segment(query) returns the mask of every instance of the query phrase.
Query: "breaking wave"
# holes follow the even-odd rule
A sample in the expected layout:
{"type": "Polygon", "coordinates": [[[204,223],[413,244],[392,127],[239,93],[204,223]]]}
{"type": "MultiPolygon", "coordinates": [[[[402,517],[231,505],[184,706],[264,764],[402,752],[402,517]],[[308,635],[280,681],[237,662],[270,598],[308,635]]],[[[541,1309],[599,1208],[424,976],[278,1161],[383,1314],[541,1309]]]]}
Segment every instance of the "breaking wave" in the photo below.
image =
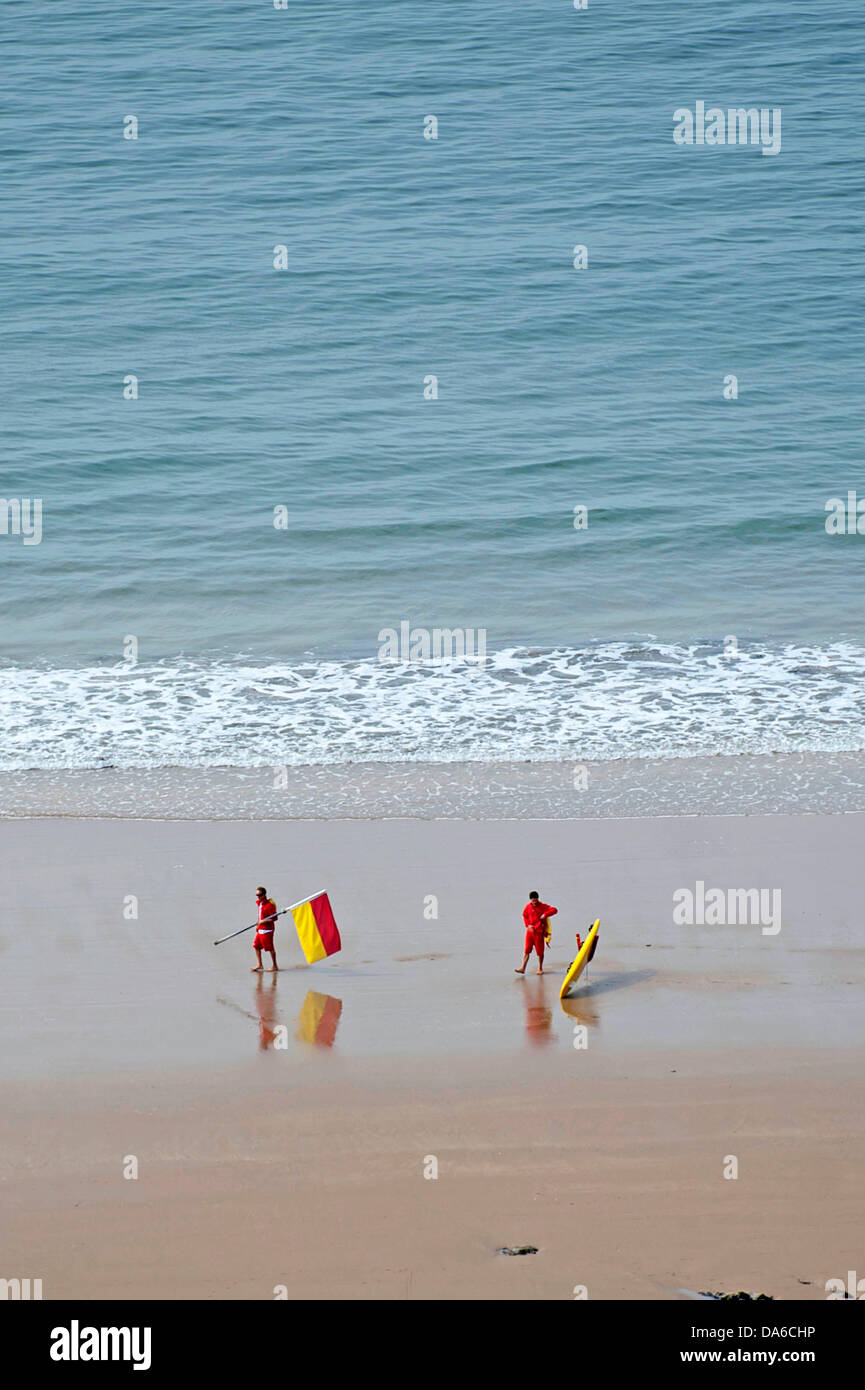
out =
{"type": "Polygon", "coordinates": [[[0,764],[5,770],[292,765],[401,760],[435,762],[637,758],[801,751],[854,751],[865,746],[865,650],[849,643],[741,648],[738,657],[726,656],[719,645],[629,644],[618,641],[579,650],[512,648],[491,653],[484,666],[385,665],[369,660],[256,663],[244,660],[42,669],[8,666],[0,672],[0,764]]]}

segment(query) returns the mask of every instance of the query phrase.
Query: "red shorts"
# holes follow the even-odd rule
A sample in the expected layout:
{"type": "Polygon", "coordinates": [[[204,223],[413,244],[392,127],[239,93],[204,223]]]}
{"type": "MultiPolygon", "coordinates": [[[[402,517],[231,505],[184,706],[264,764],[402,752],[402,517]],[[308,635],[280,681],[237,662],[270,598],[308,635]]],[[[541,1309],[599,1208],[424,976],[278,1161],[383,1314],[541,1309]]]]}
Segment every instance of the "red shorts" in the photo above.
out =
{"type": "Polygon", "coordinates": [[[540,960],[544,959],[545,941],[544,933],[542,928],[534,929],[530,928],[526,930],[525,939],[524,954],[529,955],[534,948],[540,960]]]}
{"type": "Polygon", "coordinates": [[[268,931],[258,930],[253,942],[254,949],[265,950],[272,953],[274,949],[274,933],[272,928],[268,931]]]}

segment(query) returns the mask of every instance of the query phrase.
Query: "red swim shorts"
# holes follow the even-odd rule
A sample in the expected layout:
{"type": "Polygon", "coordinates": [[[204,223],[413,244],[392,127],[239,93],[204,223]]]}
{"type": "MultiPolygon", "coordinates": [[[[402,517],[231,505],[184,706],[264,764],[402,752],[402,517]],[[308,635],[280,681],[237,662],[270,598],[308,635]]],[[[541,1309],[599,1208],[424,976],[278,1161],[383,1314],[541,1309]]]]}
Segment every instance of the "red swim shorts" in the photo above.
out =
{"type": "Polygon", "coordinates": [[[534,948],[540,960],[544,959],[545,941],[543,930],[540,928],[536,929],[528,928],[525,935],[524,954],[529,955],[534,948]]]}
{"type": "Polygon", "coordinates": [[[274,946],[274,936],[273,929],[266,931],[258,930],[253,942],[253,948],[261,950],[265,950],[269,952],[273,952],[274,946]]]}

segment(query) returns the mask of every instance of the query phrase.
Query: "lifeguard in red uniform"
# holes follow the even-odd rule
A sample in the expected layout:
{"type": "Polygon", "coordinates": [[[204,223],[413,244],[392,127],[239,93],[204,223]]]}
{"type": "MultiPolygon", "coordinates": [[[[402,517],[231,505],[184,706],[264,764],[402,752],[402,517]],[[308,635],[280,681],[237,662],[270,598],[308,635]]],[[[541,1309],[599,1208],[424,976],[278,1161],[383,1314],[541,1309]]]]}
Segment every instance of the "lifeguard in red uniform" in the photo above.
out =
{"type": "Polygon", "coordinates": [[[253,948],[256,954],[257,965],[252,968],[255,973],[263,970],[262,964],[261,951],[265,950],[271,955],[272,961],[271,971],[278,971],[274,945],[274,930],[277,911],[275,902],[269,898],[264,887],[258,887],[256,897],[259,915],[258,920],[258,926],[253,943],[253,948]]]}
{"type": "Polygon", "coordinates": [[[538,974],[543,974],[543,963],[546,940],[547,919],[557,913],[557,908],[541,902],[537,891],[532,891],[523,913],[524,924],[526,928],[523,960],[520,968],[515,969],[515,973],[524,974],[533,949],[538,957],[538,974]]]}

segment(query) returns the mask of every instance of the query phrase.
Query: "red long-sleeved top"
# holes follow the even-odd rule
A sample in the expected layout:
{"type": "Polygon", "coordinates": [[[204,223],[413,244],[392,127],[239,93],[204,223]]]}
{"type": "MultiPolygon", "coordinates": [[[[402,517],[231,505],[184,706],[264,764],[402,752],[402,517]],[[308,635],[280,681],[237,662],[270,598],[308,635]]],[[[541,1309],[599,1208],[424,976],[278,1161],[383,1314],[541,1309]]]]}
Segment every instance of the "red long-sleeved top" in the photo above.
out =
{"type": "Polygon", "coordinates": [[[557,909],[538,900],[530,900],[524,909],[523,916],[525,926],[530,929],[540,928],[544,919],[557,914],[557,909]]]}
{"type": "Polygon", "coordinates": [[[259,908],[259,930],[264,931],[273,930],[275,926],[275,920],[264,920],[268,918],[274,919],[277,910],[275,902],[268,898],[258,904],[259,908]]]}

